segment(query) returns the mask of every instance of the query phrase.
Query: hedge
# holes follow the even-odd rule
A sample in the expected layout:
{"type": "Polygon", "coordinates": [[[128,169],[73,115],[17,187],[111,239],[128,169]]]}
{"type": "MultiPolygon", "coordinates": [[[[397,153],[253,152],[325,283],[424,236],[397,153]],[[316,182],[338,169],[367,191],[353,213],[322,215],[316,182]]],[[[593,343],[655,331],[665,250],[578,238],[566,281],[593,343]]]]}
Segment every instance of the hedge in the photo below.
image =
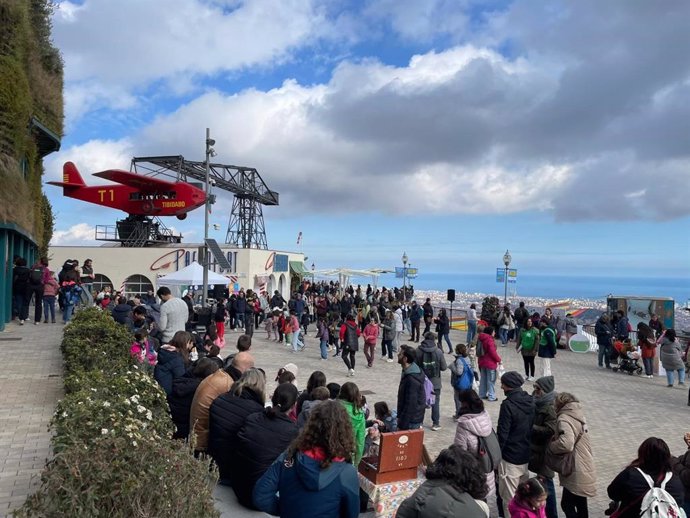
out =
{"type": "Polygon", "coordinates": [[[28,498],[24,506],[13,513],[15,517],[105,517],[109,518],[142,517],[218,517],[211,494],[218,475],[208,462],[194,458],[188,445],[171,439],[173,428],[164,392],[150,375],[133,364],[129,354],[132,336],[123,326],[116,324],[108,314],[94,308],[80,311],[66,327],[61,347],[64,363],[66,396],[59,402],[51,424],[54,457],[42,472],[40,489],[28,498]]]}

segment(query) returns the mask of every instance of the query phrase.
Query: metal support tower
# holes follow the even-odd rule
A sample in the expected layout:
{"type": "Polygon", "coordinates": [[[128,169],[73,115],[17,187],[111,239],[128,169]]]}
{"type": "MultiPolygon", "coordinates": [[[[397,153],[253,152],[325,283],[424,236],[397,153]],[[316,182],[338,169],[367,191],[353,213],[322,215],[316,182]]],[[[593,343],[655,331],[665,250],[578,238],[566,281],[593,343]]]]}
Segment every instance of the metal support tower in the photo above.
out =
{"type": "MultiPolygon", "coordinates": [[[[271,191],[255,168],[209,163],[209,182],[216,188],[230,192],[235,195],[225,242],[243,248],[251,248],[268,249],[267,245],[262,206],[278,206],[280,197],[277,192],[271,191]]],[[[206,162],[187,161],[181,156],[155,156],[153,157],[136,157],[132,159],[132,168],[135,172],[152,175],[162,174],[174,177],[179,181],[206,181],[206,162]]]]}

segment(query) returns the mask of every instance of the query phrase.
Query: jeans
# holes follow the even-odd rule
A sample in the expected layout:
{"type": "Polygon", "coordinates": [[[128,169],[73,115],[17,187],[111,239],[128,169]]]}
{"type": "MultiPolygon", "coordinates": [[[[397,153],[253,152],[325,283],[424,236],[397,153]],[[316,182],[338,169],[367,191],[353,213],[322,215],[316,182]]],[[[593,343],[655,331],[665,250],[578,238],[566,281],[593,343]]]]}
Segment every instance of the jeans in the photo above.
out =
{"type": "Polygon", "coordinates": [[[453,353],[453,347],[451,342],[449,338],[449,333],[444,333],[444,334],[438,336],[438,346],[442,351],[442,339],[444,339],[449,348],[449,352],[453,353]]]}
{"type": "Polygon", "coordinates": [[[535,377],[535,356],[527,356],[523,355],[523,360],[525,372],[526,377],[535,377]]]}
{"type": "Polygon", "coordinates": [[[398,431],[407,430],[416,430],[422,427],[422,423],[411,423],[406,426],[400,426],[398,427],[398,431]]]}
{"type": "Polygon", "coordinates": [[[508,341],[508,335],[509,329],[507,328],[500,327],[498,331],[499,331],[499,335],[501,342],[502,345],[505,345],[508,341]]]}
{"type": "Polygon", "coordinates": [[[412,335],[411,324],[411,320],[408,318],[403,321],[404,330],[406,330],[408,334],[412,335]]]}
{"type": "Polygon", "coordinates": [[[343,348],[342,357],[343,361],[349,370],[355,370],[356,359],[355,361],[356,352],[348,348],[343,348]]]}
{"type": "Polygon", "coordinates": [[[236,317],[236,327],[244,327],[244,313],[237,313],[235,319],[236,317]]]}
{"type": "Polygon", "coordinates": [[[441,388],[437,389],[434,389],[435,401],[431,408],[432,425],[437,427],[440,423],[440,398],[441,388]]]}
{"type": "Polygon", "coordinates": [[[382,344],[383,346],[383,356],[387,355],[389,359],[393,359],[393,351],[392,340],[383,340],[382,344]]]}
{"type": "Polygon", "coordinates": [[[495,383],[497,375],[497,371],[493,369],[480,368],[480,376],[479,397],[483,399],[487,397],[490,400],[496,400],[495,389],[495,383]]]}
{"type": "Polygon", "coordinates": [[[396,331],[394,340],[392,341],[391,350],[392,348],[392,353],[397,353],[400,343],[400,337],[402,333],[401,331],[396,331]]]}
{"type": "Polygon", "coordinates": [[[299,330],[291,332],[291,343],[292,347],[295,352],[304,348],[304,344],[299,340],[299,330]]]}
{"type": "Polygon", "coordinates": [[[420,340],[420,320],[416,320],[411,323],[412,328],[411,333],[411,341],[415,342],[420,340]]]}
{"type": "Polygon", "coordinates": [[[648,376],[653,375],[653,358],[642,358],[643,366],[644,364],[645,374],[648,376]]]}
{"type": "Polygon", "coordinates": [[[685,370],[684,368],[682,369],[678,369],[677,371],[669,370],[666,371],[667,381],[668,381],[668,385],[672,386],[674,383],[674,372],[678,372],[678,378],[679,384],[684,384],[685,380],[685,370]]]}
{"type": "Polygon", "coordinates": [[[44,320],[47,322],[49,319],[49,314],[52,322],[55,322],[55,305],[56,297],[53,295],[44,295],[43,300],[44,320]]]}
{"type": "Polygon", "coordinates": [[[375,348],[376,344],[374,343],[366,343],[365,342],[363,351],[369,367],[373,365],[375,354],[375,348]]]}
{"type": "Polygon", "coordinates": [[[473,341],[476,336],[477,332],[477,321],[475,320],[468,320],[467,324],[468,328],[467,333],[467,344],[469,344],[473,341]]]}
{"type": "Polygon", "coordinates": [[[74,304],[68,304],[66,303],[63,310],[63,322],[66,323],[70,320],[74,310],[74,304]]]}
{"type": "Polygon", "coordinates": [[[89,307],[94,305],[93,292],[93,284],[82,284],[82,288],[83,290],[80,296],[81,301],[84,306],[89,307]]]}
{"type": "Polygon", "coordinates": [[[563,490],[561,502],[561,508],[565,514],[566,518],[588,518],[587,498],[573,494],[568,489],[564,488],[563,490]]]}
{"type": "Polygon", "coordinates": [[[542,476],[538,476],[539,481],[545,489],[547,493],[547,499],[545,509],[547,518],[558,518],[558,513],[557,504],[555,487],[553,478],[549,478],[542,476]]]}
{"type": "Polygon", "coordinates": [[[601,368],[605,363],[606,367],[610,367],[611,345],[609,344],[605,345],[599,344],[598,355],[598,364],[601,368]]]}
{"type": "Polygon", "coordinates": [[[321,358],[323,359],[327,359],[328,357],[328,343],[327,341],[322,339],[320,342],[320,348],[321,358]]]}

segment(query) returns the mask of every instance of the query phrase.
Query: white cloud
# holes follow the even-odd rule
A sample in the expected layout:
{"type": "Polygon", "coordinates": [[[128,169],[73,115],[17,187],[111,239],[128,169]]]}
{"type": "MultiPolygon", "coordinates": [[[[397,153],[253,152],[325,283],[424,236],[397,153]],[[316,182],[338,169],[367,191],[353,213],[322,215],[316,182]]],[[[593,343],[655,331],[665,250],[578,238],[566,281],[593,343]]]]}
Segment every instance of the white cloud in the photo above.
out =
{"type": "MultiPolygon", "coordinates": [[[[115,140],[91,140],[81,145],[73,146],[58,153],[49,155],[45,162],[46,180],[60,181],[62,177],[62,167],[65,162],[70,161],[76,165],[86,183],[91,184],[93,179],[88,179],[91,174],[109,169],[121,169],[128,170],[135,147],[129,139],[115,140]]],[[[97,183],[102,183],[103,179],[97,179],[97,183]]]]}
{"type": "Polygon", "coordinates": [[[95,239],[95,227],[90,225],[87,223],[79,223],[67,229],[55,231],[51,240],[50,245],[55,246],[79,245],[83,246],[99,244],[95,239]]]}

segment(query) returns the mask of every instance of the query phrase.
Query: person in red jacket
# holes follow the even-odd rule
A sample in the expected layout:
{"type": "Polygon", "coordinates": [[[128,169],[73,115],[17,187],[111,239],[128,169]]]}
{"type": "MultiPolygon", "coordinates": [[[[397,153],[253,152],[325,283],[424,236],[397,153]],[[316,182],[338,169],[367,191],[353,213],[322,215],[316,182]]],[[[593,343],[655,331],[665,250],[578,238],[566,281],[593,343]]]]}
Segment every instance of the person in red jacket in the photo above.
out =
{"type": "Polygon", "coordinates": [[[478,365],[480,369],[480,378],[479,397],[491,401],[496,401],[495,388],[495,384],[498,366],[502,360],[497,352],[494,337],[495,332],[493,326],[487,326],[482,333],[478,334],[478,348],[481,347],[481,355],[478,354],[478,365]]]}
{"type": "Polygon", "coordinates": [[[367,318],[367,324],[364,328],[363,332],[364,340],[364,354],[367,360],[367,367],[372,368],[375,355],[375,349],[379,333],[379,328],[377,324],[367,318]]]}

